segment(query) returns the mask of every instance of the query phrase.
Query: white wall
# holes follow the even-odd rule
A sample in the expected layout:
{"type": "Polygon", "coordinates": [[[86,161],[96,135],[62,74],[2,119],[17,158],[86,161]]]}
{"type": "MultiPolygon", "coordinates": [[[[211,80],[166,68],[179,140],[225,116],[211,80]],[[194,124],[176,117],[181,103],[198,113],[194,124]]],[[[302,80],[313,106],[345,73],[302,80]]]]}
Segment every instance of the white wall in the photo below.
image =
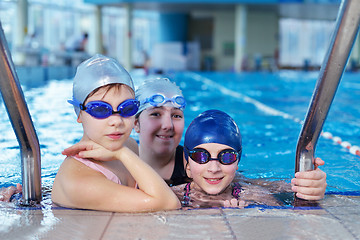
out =
{"type": "Polygon", "coordinates": [[[234,63],[234,55],[230,56],[226,56],[224,53],[224,49],[225,45],[230,44],[234,44],[235,40],[235,11],[219,11],[214,13],[214,36],[213,34],[214,42],[214,46],[213,55],[215,59],[215,70],[221,71],[226,70],[232,70],[234,63]]]}
{"type": "Polygon", "coordinates": [[[246,52],[250,57],[256,54],[260,53],[264,57],[273,57],[274,52],[278,45],[277,37],[278,33],[278,17],[276,13],[271,12],[253,11],[248,11],[247,39],[247,43],[246,52]]]}
{"type": "MultiPolygon", "coordinates": [[[[255,56],[259,54],[263,57],[273,57],[275,50],[278,45],[277,37],[278,33],[278,17],[276,13],[257,11],[249,11],[247,14],[247,29],[246,46],[245,53],[249,56],[250,65],[253,66],[252,62],[255,56]]],[[[212,54],[215,59],[215,70],[222,71],[227,71],[233,69],[234,63],[234,56],[224,56],[224,44],[230,43],[234,43],[235,39],[235,10],[222,11],[215,11],[211,14],[214,18],[214,47],[212,54]]]]}

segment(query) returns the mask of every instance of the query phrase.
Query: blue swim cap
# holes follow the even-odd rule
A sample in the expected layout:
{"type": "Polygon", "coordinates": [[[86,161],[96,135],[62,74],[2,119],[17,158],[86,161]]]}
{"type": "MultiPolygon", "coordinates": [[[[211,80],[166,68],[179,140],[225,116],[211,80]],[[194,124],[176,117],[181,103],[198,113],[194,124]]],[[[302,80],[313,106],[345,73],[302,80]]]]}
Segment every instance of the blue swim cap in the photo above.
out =
{"type": "MultiPolygon", "coordinates": [[[[209,110],[202,113],[195,118],[191,123],[187,129],[185,136],[184,145],[188,150],[192,150],[197,146],[201,144],[208,143],[217,143],[226,145],[232,148],[238,152],[241,157],[242,145],[242,139],[240,131],[237,125],[233,119],[227,114],[219,110],[209,110]]],[[[188,151],[184,151],[186,160],[188,160],[188,151]]]]}

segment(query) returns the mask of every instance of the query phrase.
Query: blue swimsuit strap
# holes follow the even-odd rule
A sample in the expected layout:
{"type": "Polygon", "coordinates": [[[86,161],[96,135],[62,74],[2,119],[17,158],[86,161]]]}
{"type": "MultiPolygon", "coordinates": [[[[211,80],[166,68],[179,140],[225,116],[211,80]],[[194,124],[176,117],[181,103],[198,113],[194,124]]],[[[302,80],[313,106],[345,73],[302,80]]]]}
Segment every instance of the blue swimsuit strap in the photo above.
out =
{"type": "Polygon", "coordinates": [[[190,202],[190,184],[192,183],[187,183],[184,188],[184,194],[182,204],[184,206],[189,206],[190,202]]]}

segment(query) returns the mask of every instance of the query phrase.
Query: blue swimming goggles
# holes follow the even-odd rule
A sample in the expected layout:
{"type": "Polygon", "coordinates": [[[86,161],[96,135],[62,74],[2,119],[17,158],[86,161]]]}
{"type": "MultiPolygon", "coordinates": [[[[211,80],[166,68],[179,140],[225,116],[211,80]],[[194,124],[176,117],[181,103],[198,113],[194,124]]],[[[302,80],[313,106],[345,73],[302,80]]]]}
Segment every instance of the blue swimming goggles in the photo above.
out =
{"type": "Polygon", "coordinates": [[[218,158],[211,158],[211,154],[205,149],[201,148],[194,148],[193,150],[189,150],[186,148],[183,149],[188,152],[189,157],[197,163],[201,164],[205,164],[212,160],[216,160],[220,162],[220,163],[224,165],[228,165],[232,164],[238,160],[239,160],[239,153],[236,151],[232,149],[225,149],[220,152],[219,153],[217,157],[218,158]]]}
{"type": "Polygon", "coordinates": [[[183,96],[178,95],[171,98],[168,98],[161,94],[156,94],[148,98],[147,98],[140,104],[142,105],[148,103],[156,107],[162,106],[166,103],[168,102],[172,102],[175,107],[182,109],[184,109],[186,105],[186,102],[183,96]]]}
{"type": "Polygon", "coordinates": [[[115,112],[110,104],[103,101],[93,101],[89,102],[85,105],[79,102],[75,99],[72,100],[68,100],[69,103],[80,108],[82,110],[83,110],[95,118],[100,119],[104,119],[112,115],[113,114],[118,114],[123,117],[129,117],[134,115],[137,113],[139,106],[139,101],[138,101],[134,99],[128,99],[118,105],[117,110],[115,112]]]}

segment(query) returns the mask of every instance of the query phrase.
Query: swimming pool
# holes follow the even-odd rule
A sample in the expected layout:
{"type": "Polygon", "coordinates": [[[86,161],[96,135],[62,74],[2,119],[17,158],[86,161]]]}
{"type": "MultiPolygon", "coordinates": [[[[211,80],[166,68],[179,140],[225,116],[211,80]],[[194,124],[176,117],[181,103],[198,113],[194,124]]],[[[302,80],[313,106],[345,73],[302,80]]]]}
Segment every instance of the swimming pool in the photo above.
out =
{"type": "MultiPolygon", "coordinates": [[[[294,174],[295,154],[296,146],[301,127],[299,121],[304,119],[315,84],[318,76],[318,72],[305,72],[281,71],[276,73],[244,73],[240,74],[215,72],[204,73],[186,72],[169,74],[169,77],[181,87],[188,104],[185,110],[185,126],[188,126],[192,119],[201,112],[208,109],[219,109],[225,111],[233,117],[238,124],[243,136],[243,155],[238,169],[247,177],[254,178],[263,178],[273,180],[290,180],[294,174]]],[[[42,161],[42,186],[51,186],[58,168],[65,157],[60,154],[62,149],[78,141],[82,135],[81,125],[77,123],[73,108],[65,101],[71,98],[72,80],[51,80],[41,87],[27,84],[23,86],[25,96],[40,142],[42,161]]],[[[359,73],[345,73],[340,85],[324,126],[324,131],[329,132],[354,145],[360,146],[360,109],[359,105],[360,93],[359,73]]],[[[316,149],[316,155],[326,161],[326,165],[321,168],[328,174],[328,185],[327,192],[360,192],[360,157],[348,152],[350,151],[329,139],[320,137],[316,149]]],[[[0,187],[6,186],[21,182],[21,167],[18,143],[1,99],[0,104],[0,148],[1,152],[0,161],[0,187]]],[[[139,83],[144,77],[134,76],[135,84],[139,83]]],[[[138,138],[134,132],[133,137],[138,138]]]]}

